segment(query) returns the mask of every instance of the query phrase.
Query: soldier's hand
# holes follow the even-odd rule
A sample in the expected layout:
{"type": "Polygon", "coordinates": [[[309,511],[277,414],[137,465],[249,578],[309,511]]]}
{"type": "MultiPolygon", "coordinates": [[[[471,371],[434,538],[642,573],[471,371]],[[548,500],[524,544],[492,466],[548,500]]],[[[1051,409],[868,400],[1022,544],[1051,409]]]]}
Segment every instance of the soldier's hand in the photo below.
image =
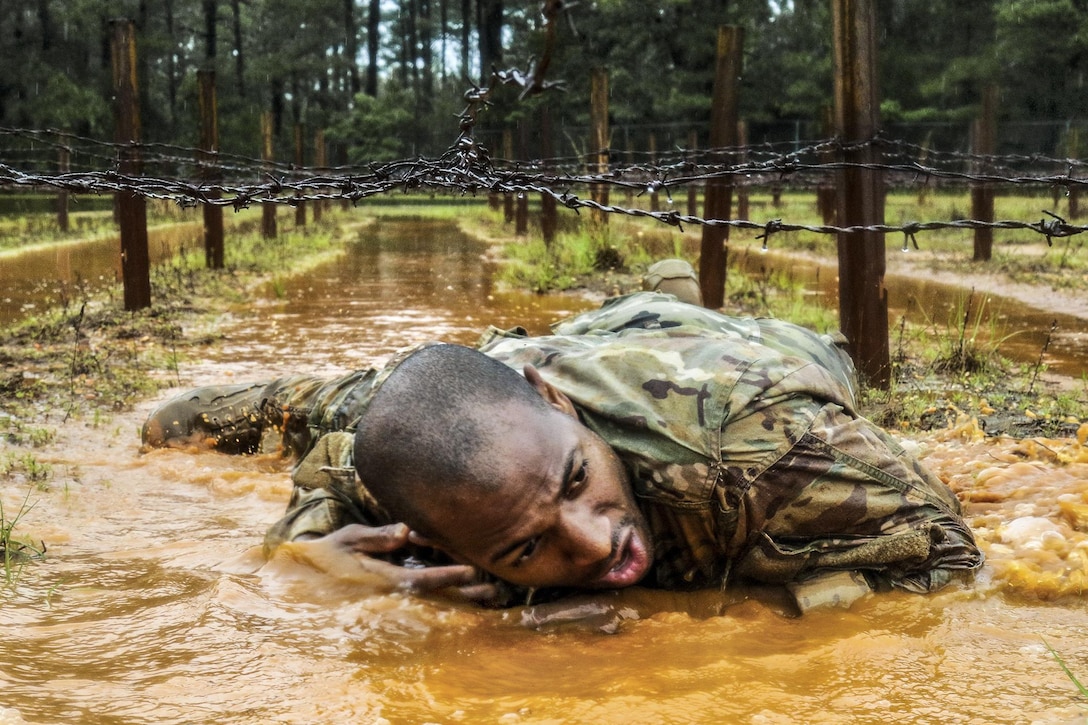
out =
{"type": "Polygon", "coordinates": [[[496,597],[497,590],[494,584],[480,582],[477,570],[473,567],[465,565],[407,567],[387,562],[375,556],[391,553],[409,544],[409,528],[403,524],[394,524],[378,527],[350,524],[322,537],[304,541],[305,555],[317,567],[340,578],[372,583],[377,579],[397,589],[419,593],[438,592],[455,598],[473,601],[487,601],[496,597]]]}

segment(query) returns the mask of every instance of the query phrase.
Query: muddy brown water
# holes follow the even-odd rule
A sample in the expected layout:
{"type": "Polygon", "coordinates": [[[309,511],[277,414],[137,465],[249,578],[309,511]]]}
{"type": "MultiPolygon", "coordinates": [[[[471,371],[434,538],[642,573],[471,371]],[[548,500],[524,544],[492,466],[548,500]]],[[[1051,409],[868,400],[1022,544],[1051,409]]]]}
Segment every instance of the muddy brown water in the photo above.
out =
{"type": "MultiPolygon", "coordinates": [[[[41,308],[64,300],[77,301],[83,298],[83,289],[93,293],[121,280],[120,237],[107,235],[94,239],[42,246],[28,250],[0,250],[0,324],[8,324],[41,308]]],[[[148,246],[151,264],[156,264],[176,254],[182,246],[193,248],[202,243],[203,227],[200,222],[185,222],[150,227],[148,246]]]]}
{"type": "MultiPolygon", "coordinates": [[[[1088,681],[1088,452],[1081,440],[1016,441],[984,439],[970,421],[942,433],[908,440],[961,497],[989,561],[976,582],[925,597],[891,593],[797,618],[784,616],[768,593],[671,595],[633,589],[587,602],[621,612],[615,634],[603,634],[596,625],[524,627],[525,610],[491,611],[389,591],[378,583],[340,579],[306,567],[304,546],[266,563],[258,550],[263,531],[283,510],[290,488],[287,467],[277,458],[172,450],[140,454],[136,431],[154,400],[107,422],[72,421],[60,426],[57,442],[34,453],[55,472],[45,491],[16,478],[0,484],[5,513],[17,510],[26,495],[34,506],[19,523],[20,532],[48,544],[47,560],[25,567],[14,591],[0,593],[0,723],[459,723],[1084,723],[1085,703],[1048,651],[1048,644],[1088,681]]],[[[227,343],[181,369],[184,386],[263,378],[295,370],[334,374],[379,361],[395,349],[433,337],[469,343],[488,322],[543,331],[548,320],[589,306],[580,300],[502,294],[493,288],[485,251],[440,222],[389,219],[370,229],[336,261],[236,311],[226,322],[227,343]]]]}

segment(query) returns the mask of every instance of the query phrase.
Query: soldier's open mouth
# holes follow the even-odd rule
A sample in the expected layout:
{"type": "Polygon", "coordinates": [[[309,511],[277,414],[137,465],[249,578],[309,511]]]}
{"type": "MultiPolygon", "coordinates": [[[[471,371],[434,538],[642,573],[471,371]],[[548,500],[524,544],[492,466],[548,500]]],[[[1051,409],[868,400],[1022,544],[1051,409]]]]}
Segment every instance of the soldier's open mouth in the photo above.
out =
{"type": "Polygon", "coordinates": [[[597,580],[596,585],[603,588],[620,588],[630,586],[637,583],[646,573],[651,563],[650,557],[645,543],[633,526],[628,526],[623,535],[616,554],[612,560],[612,564],[606,573],[597,580]]]}

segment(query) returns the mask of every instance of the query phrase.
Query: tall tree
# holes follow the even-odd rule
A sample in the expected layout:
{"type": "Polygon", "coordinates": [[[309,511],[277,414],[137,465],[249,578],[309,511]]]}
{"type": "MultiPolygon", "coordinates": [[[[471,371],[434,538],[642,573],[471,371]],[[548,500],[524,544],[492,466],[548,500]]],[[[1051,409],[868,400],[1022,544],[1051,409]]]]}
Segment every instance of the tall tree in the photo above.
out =
{"type": "Polygon", "coordinates": [[[355,11],[355,0],[343,0],[344,14],[344,27],[345,41],[344,50],[348,83],[348,91],[353,98],[361,89],[361,85],[358,68],[358,26],[355,11]]]}
{"type": "Polygon", "coordinates": [[[231,0],[233,40],[233,50],[235,61],[235,80],[238,96],[244,96],[246,91],[245,74],[245,55],[243,39],[243,28],[241,8],[241,0],[231,0]]]}
{"type": "Polygon", "coordinates": [[[471,40],[471,34],[473,11],[472,0],[461,0],[461,7],[461,76],[463,80],[467,80],[471,78],[472,74],[470,70],[471,40]]]}
{"type": "Polygon", "coordinates": [[[378,60],[380,44],[380,23],[381,19],[380,0],[370,0],[368,9],[367,26],[367,47],[368,63],[366,75],[365,92],[369,97],[376,97],[378,92],[378,60]]]}
{"type": "Polygon", "coordinates": [[[503,27],[503,0],[477,0],[477,24],[480,71],[480,79],[482,84],[487,84],[493,69],[501,65],[503,57],[502,35],[503,27]]]}
{"type": "Polygon", "coordinates": [[[204,36],[205,58],[208,64],[209,68],[214,68],[214,63],[217,53],[217,15],[218,13],[217,0],[203,0],[204,30],[204,36]]]}
{"type": "Polygon", "coordinates": [[[418,18],[417,22],[418,38],[417,52],[418,64],[421,69],[421,77],[418,92],[421,111],[428,112],[432,106],[432,102],[435,88],[434,83],[435,70],[434,66],[435,60],[433,50],[433,22],[431,8],[431,0],[415,0],[418,4],[418,18]]]}

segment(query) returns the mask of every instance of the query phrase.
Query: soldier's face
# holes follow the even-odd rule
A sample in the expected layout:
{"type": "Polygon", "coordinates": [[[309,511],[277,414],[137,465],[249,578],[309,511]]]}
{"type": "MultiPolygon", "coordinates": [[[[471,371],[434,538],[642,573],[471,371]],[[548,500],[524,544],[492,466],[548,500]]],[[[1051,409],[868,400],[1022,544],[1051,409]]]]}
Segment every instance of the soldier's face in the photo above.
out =
{"type": "Polygon", "coordinates": [[[441,540],[438,544],[458,558],[515,584],[533,587],[618,588],[633,585],[643,578],[652,564],[652,538],[645,520],[638,508],[622,464],[606,442],[579,422],[576,416],[558,409],[548,412],[519,410],[496,416],[487,456],[495,479],[491,488],[467,487],[442,500],[426,503],[427,515],[441,540]]]}

